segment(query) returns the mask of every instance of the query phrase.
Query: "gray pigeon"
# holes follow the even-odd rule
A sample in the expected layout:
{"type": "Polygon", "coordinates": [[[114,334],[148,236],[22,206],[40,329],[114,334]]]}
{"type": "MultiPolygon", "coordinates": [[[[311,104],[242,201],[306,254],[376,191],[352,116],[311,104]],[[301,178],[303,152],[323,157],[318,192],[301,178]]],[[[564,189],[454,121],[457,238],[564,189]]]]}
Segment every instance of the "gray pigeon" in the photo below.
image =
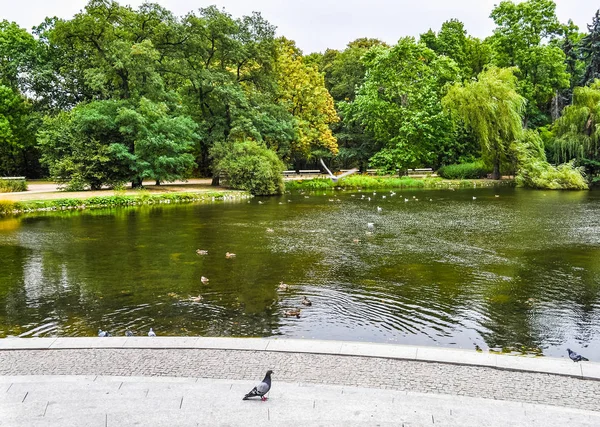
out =
{"type": "Polygon", "coordinates": [[[107,331],[103,331],[100,329],[99,328],[98,337],[111,337],[112,335],[107,331]]]}
{"type": "Polygon", "coordinates": [[[131,337],[135,335],[134,334],[131,330],[127,329],[125,332],[125,334],[127,337],[131,337]]]}
{"type": "Polygon", "coordinates": [[[260,397],[262,401],[266,401],[267,399],[266,395],[269,391],[271,387],[271,374],[273,374],[273,370],[268,370],[263,380],[247,394],[244,396],[243,400],[247,400],[252,397],[260,397]]]}
{"type": "Polygon", "coordinates": [[[151,327],[148,333],[148,336],[151,337],[156,337],[156,333],[153,331],[153,327],[152,329],[151,327]]]}
{"type": "Polygon", "coordinates": [[[331,180],[335,183],[336,183],[341,179],[351,174],[358,172],[358,169],[353,169],[346,172],[342,174],[337,176],[333,175],[331,171],[327,168],[322,158],[320,161],[324,168],[327,172],[328,173],[331,180]]]}
{"type": "Polygon", "coordinates": [[[570,359],[574,361],[575,362],[585,361],[589,361],[590,360],[569,349],[567,349],[570,359]]]}

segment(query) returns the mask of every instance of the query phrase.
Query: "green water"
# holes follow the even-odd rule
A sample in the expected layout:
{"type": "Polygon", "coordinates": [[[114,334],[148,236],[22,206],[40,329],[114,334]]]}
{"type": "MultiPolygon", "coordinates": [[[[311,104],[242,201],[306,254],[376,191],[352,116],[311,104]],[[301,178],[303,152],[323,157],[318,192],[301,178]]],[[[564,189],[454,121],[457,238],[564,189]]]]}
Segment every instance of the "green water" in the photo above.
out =
{"type": "Polygon", "coordinates": [[[564,357],[566,347],[575,348],[589,357],[600,353],[600,192],[549,192],[508,189],[474,189],[453,191],[413,190],[370,192],[342,191],[298,194],[247,201],[30,215],[0,219],[0,336],[96,336],[99,327],[121,336],[127,327],[144,336],[151,326],[159,335],[276,336],[366,341],[467,348],[515,349],[564,357]],[[300,318],[283,316],[286,309],[303,307],[300,318]],[[291,286],[287,293],[277,290],[280,280],[291,286]],[[304,295],[313,301],[311,308],[299,304],[304,295]],[[208,250],[208,255],[198,256],[195,249],[208,250]],[[225,252],[235,252],[236,258],[226,259],[225,252]],[[202,275],[210,279],[206,285],[200,281],[202,275]],[[375,223],[370,236],[367,223],[375,223]]]}

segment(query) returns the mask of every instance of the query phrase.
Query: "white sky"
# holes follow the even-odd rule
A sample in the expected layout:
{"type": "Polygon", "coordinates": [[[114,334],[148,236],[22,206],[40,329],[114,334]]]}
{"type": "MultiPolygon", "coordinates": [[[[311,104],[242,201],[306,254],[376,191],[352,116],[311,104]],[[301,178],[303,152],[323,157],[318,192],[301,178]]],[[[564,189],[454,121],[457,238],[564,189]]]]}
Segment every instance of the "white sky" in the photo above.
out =
{"type": "MultiPolygon", "coordinates": [[[[154,0],[181,17],[191,10],[215,4],[237,18],[257,10],[272,24],[278,27],[278,34],[294,40],[305,53],[323,51],[327,48],[343,49],[348,42],[360,37],[378,38],[392,44],[404,36],[417,36],[431,28],[437,32],[444,21],[453,18],[461,19],[470,35],[482,38],[491,34],[494,27],[493,21],[488,16],[499,0],[309,0],[207,0],[154,0]]],[[[0,20],[5,19],[16,22],[21,26],[28,29],[40,23],[47,16],[70,18],[87,4],[87,0],[0,0],[0,20]]],[[[571,19],[585,32],[600,4],[595,0],[556,0],[558,18],[564,23],[571,19]]],[[[129,4],[137,8],[144,0],[120,0],[120,4],[129,4]]]]}

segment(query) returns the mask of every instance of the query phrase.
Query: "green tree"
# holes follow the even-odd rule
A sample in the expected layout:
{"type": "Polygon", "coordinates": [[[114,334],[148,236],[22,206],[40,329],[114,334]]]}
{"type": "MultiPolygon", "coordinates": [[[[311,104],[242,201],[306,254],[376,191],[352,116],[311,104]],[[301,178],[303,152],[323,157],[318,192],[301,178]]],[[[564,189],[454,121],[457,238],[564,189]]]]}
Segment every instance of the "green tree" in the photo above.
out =
{"type": "Polygon", "coordinates": [[[589,33],[581,40],[580,50],[586,64],[585,73],[583,77],[582,84],[585,85],[597,79],[600,79],[600,10],[598,10],[593,18],[591,25],[588,25],[588,29],[589,33]]]}
{"type": "Polygon", "coordinates": [[[245,190],[255,195],[271,195],[280,193],[284,190],[283,177],[284,164],[275,153],[262,144],[252,141],[242,141],[238,142],[223,142],[215,144],[211,150],[211,154],[215,161],[213,165],[215,174],[226,174],[228,185],[235,189],[245,190]]]}
{"type": "Polygon", "coordinates": [[[522,115],[526,100],[516,92],[517,82],[512,69],[503,69],[492,67],[478,76],[478,80],[473,82],[457,83],[452,86],[442,101],[443,105],[463,121],[466,126],[471,130],[475,138],[479,141],[484,158],[493,165],[493,179],[500,179],[501,164],[510,162],[510,146],[522,136],[522,115]]]}
{"type": "Polygon", "coordinates": [[[439,57],[423,44],[417,44],[413,38],[403,38],[393,48],[376,47],[368,51],[364,59],[367,70],[367,77],[358,92],[355,101],[344,108],[344,113],[362,125],[383,148],[371,158],[371,162],[375,166],[388,171],[431,164],[436,161],[441,147],[447,146],[454,139],[455,129],[451,118],[443,110],[440,102],[444,85],[455,80],[458,76],[458,70],[455,62],[446,57],[439,57]]]}
{"type": "Polygon", "coordinates": [[[550,143],[551,159],[556,162],[566,162],[574,159],[587,168],[589,175],[593,176],[600,175],[600,78],[588,86],[574,88],[572,105],[565,108],[562,115],[554,124],[555,139],[550,143]]]}
{"type": "Polygon", "coordinates": [[[566,70],[565,53],[557,46],[545,43],[546,40],[551,41],[563,34],[564,28],[559,22],[555,13],[556,6],[553,0],[529,0],[516,4],[510,1],[503,1],[492,10],[491,17],[497,26],[490,40],[494,49],[494,64],[500,67],[517,67],[518,90],[528,101],[525,113],[525,125],[543,125],[550,121],[551,102],[557,93],[569,87],[569,75],[566,70]]]}

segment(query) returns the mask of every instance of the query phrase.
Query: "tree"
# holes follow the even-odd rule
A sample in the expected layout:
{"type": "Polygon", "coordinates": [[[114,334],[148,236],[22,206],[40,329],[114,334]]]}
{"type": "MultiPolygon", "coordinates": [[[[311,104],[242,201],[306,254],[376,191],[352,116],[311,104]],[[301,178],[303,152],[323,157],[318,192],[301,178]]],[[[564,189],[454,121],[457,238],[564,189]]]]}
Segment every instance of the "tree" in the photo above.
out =
{"type": "Polygon", "coordinates": [[[589,32],[581,41],[580,50],[586,64],[585,74],[582,81],[582,85],[585,85],[595,80],[600,78],[600,10],[597,10],[592,22],[592,24],[587,26],[589,32]]]}
{"type": "Polygon", "coordinates": [[[355,101],[349,104],[343,109],[345,114],[363,126],[383,148],[371,158],[372,165],[394,173],[397,168],[403,170],[407,168],[430,164],[436,161],[439,147],[451,143],[454,137],[454,125],[448,114],[442,110],[440,101],[444,85],[455,80],[458,76],[457,66],[451,59],[438,56],[423,44],[417,44],[413,38],[403,38],[393,48],[375,47],[367,52],[364,59],[367,70],[367,77],[358,92],[355,101]]]}
{"type": "Polygon", "coordinates": [[[339,120],[334,107],[333,99],[325,87],[323,76],[316,67],[305,64],[300,51],[291,40],[279,39],[277,68],[278,74],[278,95],[277,100],[293,116],[295,136],[292,146],[292,157],[307,157],[312,149],[323,148],[336,155],[338,150],[337,141],[333,135],[329,126],[339,120]]]}
{"type": "Polygon", "coordinates": [[[491,16],[497,26],[490,40],[494,50],[494,64],[500,67],[517,67],[518,92],[528,100],[525,113],[525,124],[542,125],[550,121],[551,102],[556,93],[569,87],[569,75],[566,70],[565,54],[559,47],[543,43],[560,37],[565,28],[559,22],[555,13],[556,6],[553,0],[528,0],[517,4],[509,1],[503,1],[492,11],[491,16]]]}
{"type": "Polygon", "coordinates": [[[148,179],[155,180],[158,186],[162,182],[170,182],[188,177],[191,173],[194,163],[194,157],[190,153],[198,136],[194,133],[197,126],[193,120],[186,116],[171,116],[165,103],[154,103],[146,98],[142,98],[137,109],[127,108],[119,109],[116,122],[119,126],[119,132],[123,135],[125,140],[132,141],[134,147],[132,156],[130,149],[126,145],[119,143],[112,145],[112,150],[121,159],[130,159],[137,180],[148,179]]]}
{"type": "Polygon", "coordinates": [[[574,159],[587,168],[589,175],[594,176],[600,174],[600,78],[588,86],[574,88],[573,96],[573,104],[565,108],[561,117],[555,122],[554,127],[555,138],[550,145],[550,150],[552,154],[552,159],[556,162],[566,162],[574,159]]]}
{"type": "Polygon", "coordinates": [[[284,164],[275,153],[263,145],[254,141],[243,141],[241,142],[223,142],[215,144],[211,150],[211,154],[215,161],[213,165],[214,173],[218,175],[222,173],[226,175],[228,183],[232,188],[245,190],[255,195],[270,195],[282,193],[284,188],[283,177],[284,164]]]}
{"type": "Polygon", "coordinates": [[[37,153],[35,149],[35,134],[39,121],[38,117],[33,111],[31,103],[23,96],[11,88],[0,84],[0,176],[24,175],[28,177],[37,177],[39,173],[39,166],[37,162],[37,153]]]}
{"type": "Polygon", "coordinates": [[[165,103],[158,103],[142,98],[138,104],[123,100],[104,100],[79,105],[68,113],[62,113],[52,118],[47,118],[38,136],[39,147],[42,152],[42,162],[47,165],[53,178],[67,184],[68,189],[80,189],[86,187],[96,190],[105,185],[114,186],[130,180],[139,187],[143,178],[149,178],[159,182],[186,178],[195,162],[190,152],[196,136],[194,132],[196,125],[190,118],[170,113],[165,103]]]}
{"type": "Polygon", "coordinates": [[[502,69],[493,67],[479,74],[477,82],[457,83],[452,86],[442,101],[443,105],[463,121],[479,142],[485,159],[493,165],[493,179],[500,179],[500,171],[502,162],[507,162],[510,154],[510,145],[520,138],[523,130],[522,125],[522,115],[526,100],[516,92],[517,82],[512,69],[502,69]]]}

